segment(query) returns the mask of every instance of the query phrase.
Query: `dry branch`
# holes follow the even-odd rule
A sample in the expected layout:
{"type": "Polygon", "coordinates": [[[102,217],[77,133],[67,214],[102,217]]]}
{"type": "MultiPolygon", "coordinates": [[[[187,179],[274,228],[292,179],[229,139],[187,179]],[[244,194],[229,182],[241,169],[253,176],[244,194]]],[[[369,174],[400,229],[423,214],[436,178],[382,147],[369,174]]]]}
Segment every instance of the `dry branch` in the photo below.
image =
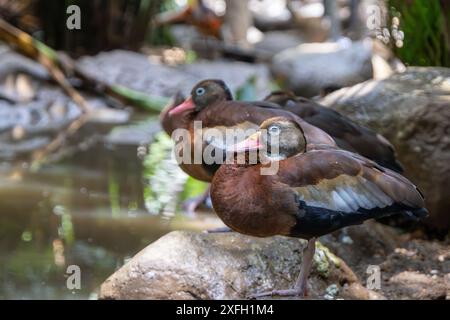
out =
{"type": "Polygon", "coordinates": [[[90,108],[88,104],[79,92],[70,84],[60,67],[58,57],[55,51],[48,47],[44,44],[36,40],[26,33],[16,28],[4,20],[0,18],[0,40],[2,40],[19,52],[38,62],[44,66],[55,81],[81,109],[81,115],[73,120],[71,124],[65,130],[61,132],[46,146],[42,149],[35,152],[32,157],[32,168],[38,168],[47,155],[58,149],[64,142],[67,137],[73,134],[81,128],[88,118],[90,108]]]}

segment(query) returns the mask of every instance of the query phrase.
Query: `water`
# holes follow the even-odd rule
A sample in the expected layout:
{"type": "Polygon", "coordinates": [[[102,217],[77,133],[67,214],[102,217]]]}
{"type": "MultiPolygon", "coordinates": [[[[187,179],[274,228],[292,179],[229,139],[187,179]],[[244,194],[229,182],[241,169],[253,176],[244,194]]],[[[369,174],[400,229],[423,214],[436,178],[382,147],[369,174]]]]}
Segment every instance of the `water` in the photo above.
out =
{"type": "MultiPolygon", "coordinates": [[[[186,193],[182,188],[189,180],[175,167],[168,164],[166,154],[158,161],[152,161],[152,155],[148,156],[142,146],[130,146],[112,149],[102,142],[83,152],[76,153],[73,157],[45,166],[35,174],[5,163],[0,166],[0,299],[96,299],[101,283],[111,274],[142,248],[171,230],[178,229],[204,229],[217,226],[217,218],[210,214],[199,215],[195,220],[173,212],[178,193],[186,193]],[[69,265],[78,265],[81,271],[81,290],[69,290],[66,285],[67,277],[66,270],[69,265]],[[159,196],[152,186],[166,191],[166,195],[159,196]],[[155,163],[161,167],[149,168],[148,164],[155,163]],[[151,212],[152,208],[159,208],[157,212],[151,212]],[[170,184],[175,191],[170,193],[170,184]]],[[[157,146],[149,149],[154,153],[161,149],[157,146]]],[[[168,142],[163,138],[163,144],[168,142]]]]}

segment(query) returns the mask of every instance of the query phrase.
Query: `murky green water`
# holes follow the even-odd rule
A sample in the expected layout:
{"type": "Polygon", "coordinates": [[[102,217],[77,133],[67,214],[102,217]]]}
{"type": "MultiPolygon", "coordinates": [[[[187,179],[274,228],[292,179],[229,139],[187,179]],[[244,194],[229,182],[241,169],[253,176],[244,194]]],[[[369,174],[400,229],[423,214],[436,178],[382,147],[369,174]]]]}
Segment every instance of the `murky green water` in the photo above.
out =
{"type": "Polygon", "coordinates": [[[111,150],[107,145],[100,143],[83,152],[76,153],[72,158],[49,165],[34,173],[20,170],[6,163],[0,164],[0,299],[77,299],[96,298],[100,284],[127,260],[144,247],[170,230],[179,229],[203,229],[216,225],[217,221],[214,215],[206,214],[194,219],[173,212],[182,197],[203,188],[188,179],[168,160],[167,149],[170,145],[166,137],[158,135],[157,142],[152,144],[147,150],[134,146],[111,150]],[[66,285],[67,277],[66,270],[69,265],[78,265],[81,270],[81,290],[69,290],[66,285]]]}

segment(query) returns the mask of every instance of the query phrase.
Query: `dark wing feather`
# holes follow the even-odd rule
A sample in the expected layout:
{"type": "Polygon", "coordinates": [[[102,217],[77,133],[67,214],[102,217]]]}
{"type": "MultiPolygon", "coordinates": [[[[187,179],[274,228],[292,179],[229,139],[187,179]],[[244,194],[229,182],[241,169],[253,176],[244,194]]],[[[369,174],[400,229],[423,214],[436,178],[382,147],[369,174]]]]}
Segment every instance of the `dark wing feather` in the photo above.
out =
{"type": "Polygon", "coordinates": [[[375,207],[383,207],[393,203],[402,204],[415,208],[420,208],[424,206],[423,197],[409,180],[391,170],[383,168],[373,162],[359,155],[344,150],[334,149],[318,149],[287,159],[287,163],[291,162],[290,169],[292,173],[291,181],[287,181],[291,187],[300,188],[301,193],[308,198],[308,189],[311,189],[310,200],[320,199],[322,204],[342,209],[341,211],[351,211],[359,206],[368,209],[375,207]],[[364,197],[371,198],[367,207],[363,207],[364,197]],[[318,190],[320,198],[314,198],[314,189],[318,190]],[[297,175],[303,177],[292,182],[292,176],[297,175]],[[334,192],[342,196],[342,204],[339,197],[333,198],[334,192]],[[345,197],[348,192],[352,200],[345,197]]]}

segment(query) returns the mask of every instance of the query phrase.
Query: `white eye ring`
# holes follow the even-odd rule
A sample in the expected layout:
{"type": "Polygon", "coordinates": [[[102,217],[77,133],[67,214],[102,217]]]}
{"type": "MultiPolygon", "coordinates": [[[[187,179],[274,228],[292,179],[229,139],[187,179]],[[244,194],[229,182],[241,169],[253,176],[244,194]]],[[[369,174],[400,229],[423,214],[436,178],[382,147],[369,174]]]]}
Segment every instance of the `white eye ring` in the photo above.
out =
{"type": "Polygon", "coordinates": [[[203,87],[198,87],[200,88],[197,88],[195,92],[196,94],[196,95],[200,96],[204,94],[206,91],[203,87]]]}
{"type": "Polygon", "coordinates": [[[268,132],[271,134],[277,135],[278,133],[279,135],[280,129],[278,126],[272,126],[268,128],[268,132]]]}

